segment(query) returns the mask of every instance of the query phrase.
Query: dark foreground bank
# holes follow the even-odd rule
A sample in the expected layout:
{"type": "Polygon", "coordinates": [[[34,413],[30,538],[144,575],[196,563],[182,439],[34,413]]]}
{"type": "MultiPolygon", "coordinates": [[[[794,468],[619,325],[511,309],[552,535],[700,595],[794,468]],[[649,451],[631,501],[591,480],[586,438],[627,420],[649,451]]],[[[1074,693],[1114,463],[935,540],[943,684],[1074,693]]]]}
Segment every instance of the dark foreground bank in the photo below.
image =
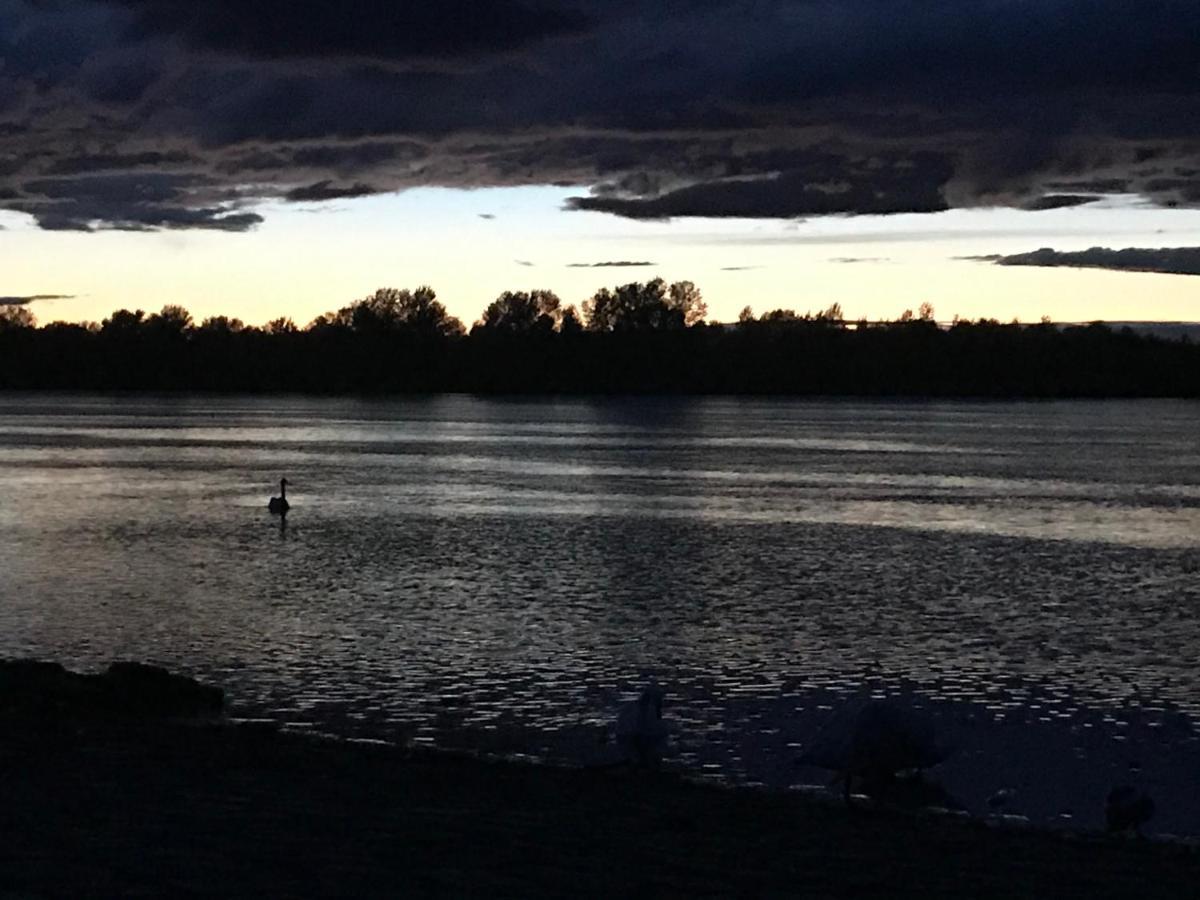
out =
{"type": "Polygon", "coordinates": [[[313,739],[255,726],[174,723],[149,716],[79,716],[5,711],[0,725],[0,897],[160,896],[731,897],[1195,897],[1200,880],[1200,857],[1191,849],[1136,840],[1005,831],[932,814],[847,809],[793,795],[731,790],[618,771],[575,771],[313,739]]]}

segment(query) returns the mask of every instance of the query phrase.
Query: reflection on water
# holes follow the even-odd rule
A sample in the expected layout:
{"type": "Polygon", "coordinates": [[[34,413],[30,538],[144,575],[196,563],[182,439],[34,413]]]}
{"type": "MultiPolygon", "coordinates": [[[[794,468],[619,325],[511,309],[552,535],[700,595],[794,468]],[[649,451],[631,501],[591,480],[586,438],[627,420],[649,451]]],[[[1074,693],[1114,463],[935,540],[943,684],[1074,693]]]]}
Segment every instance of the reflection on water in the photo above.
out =
{"type": "MultiPolygon", "coordinates": [[[[1166,792],[1200,763],[1192,722],[1200,715],[1200,405],[1169,402],[1005,404],[821,403],[733,399],[501,402],[452,397],[410,401],[46,398],[0,396],[0,653],[45,656],[92,667],[119,656],[153,660],[226,683],[241,710],[331,732],[477,747],[492,751],[586,761],[596,754],[596,726],[652,672],[669,690],[667,713],[677,722],[675,765],[745,782],[781,785],[816,777],[791,766],[799,748],[839,699],[857,690],[918,692],[965,747],[945,772],[957,795],[977,809],[995,789],[1012,788],[1017,812],[1096,824],[1110,784],[1133,778],[1166,792]],[[284,524],[264,504],[286,474],[293,508],[284,524]]],[[[1200,810],[1161,802],[1158,826],[1200,833],[1200,810]]]]}

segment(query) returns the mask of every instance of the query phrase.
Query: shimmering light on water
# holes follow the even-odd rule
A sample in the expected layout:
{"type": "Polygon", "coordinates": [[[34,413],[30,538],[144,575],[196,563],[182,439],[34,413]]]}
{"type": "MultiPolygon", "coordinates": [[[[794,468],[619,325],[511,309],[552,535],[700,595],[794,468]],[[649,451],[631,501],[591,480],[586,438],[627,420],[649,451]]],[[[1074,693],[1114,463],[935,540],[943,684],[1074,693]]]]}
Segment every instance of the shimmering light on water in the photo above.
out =
{"type": "MultiPolygon", "coordinates": [[[[971,807],[997,788],[1025,785],[1022,812],[1050,820],[1070,806],[1077,822],[1095,815],[1109,784],[1135,773],[1165,790],[1198,765],[1194,723],[1200,704],[1200,405],[1168,402],[1006,404],[820,403],[773,400],[488,401],[459,397],[406,401],[26,397],[0,396],[0,654],[42,656],[89,668],[120,656],[153,660],[225,683],[241,712],[344,735],[418,741],[585,762],[602,757],[600,727],[649,672],[666,685],[677,731],[673,764],[706,775],[777,786],[814,778],[790,762],[830,709],[851,692],[916,692],[965,746],[945,777],[971,807]],[[285,529],[265,512],[265,501],[286,474],[294,507],[285,529]]],[[[1200,832],[1200,809],[1163,810],[1169,828],[1200,832]]]]}

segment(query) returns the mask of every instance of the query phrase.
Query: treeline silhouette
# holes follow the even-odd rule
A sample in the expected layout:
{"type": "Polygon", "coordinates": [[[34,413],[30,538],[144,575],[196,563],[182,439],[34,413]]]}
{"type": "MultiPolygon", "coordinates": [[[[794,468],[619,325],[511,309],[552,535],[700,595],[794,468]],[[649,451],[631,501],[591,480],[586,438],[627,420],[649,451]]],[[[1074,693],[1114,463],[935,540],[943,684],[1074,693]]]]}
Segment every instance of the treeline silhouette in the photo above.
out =
{"type": "Polygon", "coordinates": [[[255,327],[221,315],[195,323],[185,309],[171,305],[154,314],[121,309],[99,324],[55,322],[39,327],[25,306],[0,306],[0,389],[34,389],[340,393],[427,392],[527,393],[652,392],[899,396],[1051,397],[1150,396],[1200,397],[1200,344],[1163,340],[1101,325],[1076,326],[1003,324],[992,319],[938,324],[929,305],[888,322],[846,322],[837,304],[817,314],[778,310],[755,316],[748,306],[734,324],[705,324],[707,311],[700,291],[691,283],[656,280],[600,290],[577,309],[546,290],[501,293],[469,331],[424,286],[411,291],[386,288],[299,328],[288,318],[255,327]]]}

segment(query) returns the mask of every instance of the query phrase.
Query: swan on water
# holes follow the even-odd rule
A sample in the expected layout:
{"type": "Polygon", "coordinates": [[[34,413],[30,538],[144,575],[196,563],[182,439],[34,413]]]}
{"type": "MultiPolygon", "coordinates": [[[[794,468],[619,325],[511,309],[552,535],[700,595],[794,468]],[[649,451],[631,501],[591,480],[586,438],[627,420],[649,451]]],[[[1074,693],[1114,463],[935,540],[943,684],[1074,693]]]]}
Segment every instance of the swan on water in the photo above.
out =
{"type": "Polygon", "coordinates": [[[615,739],[626,761],[642,767],[656,767],[661,760],[666,748],[669,730],[662,716],[664,692],[653,679],[642,691],[637,700],[625,703],[619,710],[615,728],[615,739]]]}
{"type": "Polygon", "coordinates": [[[858,777],[869,787],[887,784],[899,773],[926,769],[944,761],[953,751],[939,740],[932,719],[922,712],[900,701],[872,699],[864,704],[849,704],[821,729],[810,746],[797,761],[797,765],[811,765],[837,772],[842,779],[845,801],[850,801],[852,779],[858,777]]]}
{"type": "Polygon", "coordinates": [[[290,506],[286,498],[286,488],[289,483],[286,478],[282,478],[280,482],[280,496],[270,498],[268,508],[270,512],[281,515],[286,514],[290,506]]]}

